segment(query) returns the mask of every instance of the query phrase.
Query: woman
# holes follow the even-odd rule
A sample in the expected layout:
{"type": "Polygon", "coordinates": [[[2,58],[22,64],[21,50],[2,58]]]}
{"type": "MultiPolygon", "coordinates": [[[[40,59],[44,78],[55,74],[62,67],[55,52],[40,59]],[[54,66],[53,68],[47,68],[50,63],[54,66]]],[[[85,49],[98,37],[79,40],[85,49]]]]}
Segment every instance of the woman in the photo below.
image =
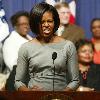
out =
{"type": "Polygon", "coordinates": [[[95,18],[91,21],[91,25],[92,39],[91,40],[94,45],[94,49],[95,47],[94,51],[94,55],[93,59],[94,63],[99,64],[100,64],[100,18],[95,18]]]}
{"type": "Polygon", "coordinates": [[[78,91],[89,91],[100,90],[100,84],[99,86],[100,82],[100,69],[99,67],[100,65],[95,65],[93,62],[93,57],[94,49],[93,45],[90,41],[86,40],[79,40],[76,44],[77,53],[78,53],[79,68],[80,85],[80,88],[79,86],[78,91]]]}
{"type": "Polygon", "coordinates": [[[31,41],[30,41],[26,43],[20,48],[19,53],[18,62],[15,79],[15,86],[17,90],[22,91],[64,91],[62,90],[67,91],[76,90],[79,84],[78,68],[77,65],[76,52],[75,48],[72,42],[68,41],[66,41],[60,37],[56,36],[55,33],[57,30],[59,26],[59,17],[57,12],[55,8],[52,6],[48,4],[44,3],[40,3],[40,4],[35,5],[32,9],[30,13],[30,25],[32,32],[36,33],[37,35],[37,37],[31,41]],[[29,78],[28,87],[24,82],[24,78],[26,77],[25,74],[28,73],[30,80],[29,78]]]}

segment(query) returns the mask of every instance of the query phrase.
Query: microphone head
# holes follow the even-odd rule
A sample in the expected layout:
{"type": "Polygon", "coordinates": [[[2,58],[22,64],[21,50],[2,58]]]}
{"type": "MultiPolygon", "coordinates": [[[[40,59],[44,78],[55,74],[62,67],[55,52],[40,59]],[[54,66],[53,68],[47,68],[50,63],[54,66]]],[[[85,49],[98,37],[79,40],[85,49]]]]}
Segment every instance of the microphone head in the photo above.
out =
{"type": "Polygon", "coordinates": [[[54,61],[57,57],[57,53],[55,52],[53,52],[52,57],[52,58],[54,61]]]}

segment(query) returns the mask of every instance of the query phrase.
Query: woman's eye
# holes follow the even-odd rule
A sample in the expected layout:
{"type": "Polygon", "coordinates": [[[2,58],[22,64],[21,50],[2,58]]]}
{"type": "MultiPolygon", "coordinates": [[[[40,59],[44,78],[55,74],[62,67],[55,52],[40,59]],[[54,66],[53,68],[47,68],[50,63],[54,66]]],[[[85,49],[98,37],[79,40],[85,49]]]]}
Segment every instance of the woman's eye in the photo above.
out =
{"type": "Polygon", "coordinates": [[[47,21],[51,23],[52,21],[53,23],[52,19],[51,21],[47,21]]]}

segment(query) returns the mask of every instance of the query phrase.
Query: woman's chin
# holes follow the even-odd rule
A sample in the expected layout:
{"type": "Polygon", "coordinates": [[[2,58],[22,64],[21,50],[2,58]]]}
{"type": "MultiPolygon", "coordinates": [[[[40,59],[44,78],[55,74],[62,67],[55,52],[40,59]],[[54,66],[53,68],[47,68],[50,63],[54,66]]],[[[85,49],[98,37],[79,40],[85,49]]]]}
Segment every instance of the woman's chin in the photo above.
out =
{"type": "Polygon", "coordinates": [[[44,37],[48,37],[52,34],[48,33],[44,33],[43,35],[44,37]]]}

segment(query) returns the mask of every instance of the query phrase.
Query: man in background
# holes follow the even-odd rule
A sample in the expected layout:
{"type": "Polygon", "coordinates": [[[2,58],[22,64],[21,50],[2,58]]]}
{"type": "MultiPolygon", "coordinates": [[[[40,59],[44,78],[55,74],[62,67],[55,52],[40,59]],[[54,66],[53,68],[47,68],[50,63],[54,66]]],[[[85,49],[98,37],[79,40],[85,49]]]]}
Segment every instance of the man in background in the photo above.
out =
{"type": "Polygon", "coordinates": [[[70,9],[68,3],[64,2],[59,2],[55,4],[55,8],[56,8],[59,14],[60,20],[60,25],[57,32],[55,33],[59,36],[63,36],[62,37],[75,43],[77,42],[75,41],[78,41],[80,39],[85,38],[84,31],[82,28],[74,24],[72,24],[68,21],[70,21],[70,16],[71,14],[70,9]]]}

